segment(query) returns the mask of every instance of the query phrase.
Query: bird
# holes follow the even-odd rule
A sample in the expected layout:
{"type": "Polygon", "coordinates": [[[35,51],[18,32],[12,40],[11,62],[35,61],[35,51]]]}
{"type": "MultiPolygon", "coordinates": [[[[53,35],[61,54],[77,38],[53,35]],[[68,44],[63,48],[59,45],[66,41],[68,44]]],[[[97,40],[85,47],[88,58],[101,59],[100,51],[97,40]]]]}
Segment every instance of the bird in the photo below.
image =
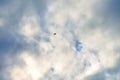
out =
{"type": "Polygon", "coordinates": [[[53,35],[56,35],[56,33],[53,33],[53,35]]]}

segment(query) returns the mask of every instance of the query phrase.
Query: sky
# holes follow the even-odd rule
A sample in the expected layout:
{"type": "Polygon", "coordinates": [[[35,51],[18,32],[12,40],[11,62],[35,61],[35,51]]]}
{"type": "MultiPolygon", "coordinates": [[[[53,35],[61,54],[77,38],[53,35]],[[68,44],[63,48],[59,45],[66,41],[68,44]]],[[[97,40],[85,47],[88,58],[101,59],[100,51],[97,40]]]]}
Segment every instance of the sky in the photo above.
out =
{"type": "Polygon", "coordinates": [[[119,63],[120,57],[120,17],[120,0],[0,0],[0,80],[120,80],[120,61],[119,63]]]}

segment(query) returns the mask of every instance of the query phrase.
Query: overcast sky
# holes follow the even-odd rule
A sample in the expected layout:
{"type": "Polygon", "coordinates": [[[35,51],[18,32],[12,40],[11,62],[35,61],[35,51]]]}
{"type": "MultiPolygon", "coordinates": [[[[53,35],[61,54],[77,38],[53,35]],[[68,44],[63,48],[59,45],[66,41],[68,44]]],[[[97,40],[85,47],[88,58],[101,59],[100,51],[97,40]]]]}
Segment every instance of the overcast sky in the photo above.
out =
{"type": "Polygon", "coordinates": [[[120,80],[120,61],[119,63],[120,57],[120,0],[0,0],[0,80],[120,80]]]}

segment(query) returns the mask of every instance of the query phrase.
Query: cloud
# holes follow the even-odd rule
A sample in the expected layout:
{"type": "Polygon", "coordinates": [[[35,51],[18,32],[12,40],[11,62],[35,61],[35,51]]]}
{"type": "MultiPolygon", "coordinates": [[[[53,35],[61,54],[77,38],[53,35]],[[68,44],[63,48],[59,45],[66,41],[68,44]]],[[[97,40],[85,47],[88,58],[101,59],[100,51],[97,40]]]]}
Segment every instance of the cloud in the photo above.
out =
{"type": "Polygon", "coordinates": [[[24,16],[23,19],[22,18],[19,28],[20,26],[20,34],[24,36],[30,38],[28,37],[33,37],[34,36],[38,33],[39,29],[38,22],[36,20],[37,17],[30,15],[30,17],[28,16],[24,16]]]}
{"type": "Polygon", "coordinates": [[[120,74],[119,71],[119,67],[118,69],[119,65],[119,62],[116,64],[117,65],[112,68],[105,69],[91,76],[89,76],[84,80],[102,80],[100,79],[104,80],[108,80],[112,79],[119,80],[120,79],[119,74],[120,74]]]}
{"type": "MultiPolygon", "coordinates": [[[[118,68],[115,68],[118,60],[120,58],[119,49],[120,44],[119,41],[119,35],[116,35],[118,29],[119,23],[114,21],[117,19],[110,19],[106,15],[104,19],[104,14],[98,14],[99,11],[95,9],[101,9],[101,6],[104,5],[104,8],[107,9],[106,4],[110,3],[98,0],[71,0],[67,1],[63,0],[49,0],[51,1],[36,0],[36,2],[32,0],[28,1],[29,0],[21,1],[20,0],[14,1],[15,0],[8,2],[2,0],[3,5],[0,5],[3,8],[0,8],[1,12],[0,13],[0,30],[2,31],[0,37],[0,50],[2,53],[7,55],[1,57],[6,61],[0,62],[2,65],[5,63],[6,68],[1,68],[3,74],[0,74],[0,76],[9,73],[10,76],[7,77],[13,80],[44,80],[48,79],[57,80],[97,80],[101,79],[106,80],[110,78],[111,75],[114,78],[120,80],[115,74],[119,75],[119,71],[114,73],[114,68],[118,70],[118,68]],[[113,70],[114,74],[110,74],[109,70],[113,70]],[[81,41],[81,46],[77,44],[81,41]],[[4,72],[7,69],[8,72],[4,72]],[[52,34],[56,33],[56,35],[52,34]],[[13,47],[10,46],[15,46],[13,47]]],[[[100,10],[101,12],[106,13],[105,10],[100,10]]],[[[8,80],[7,78],[3,80],[8,80]]]]}

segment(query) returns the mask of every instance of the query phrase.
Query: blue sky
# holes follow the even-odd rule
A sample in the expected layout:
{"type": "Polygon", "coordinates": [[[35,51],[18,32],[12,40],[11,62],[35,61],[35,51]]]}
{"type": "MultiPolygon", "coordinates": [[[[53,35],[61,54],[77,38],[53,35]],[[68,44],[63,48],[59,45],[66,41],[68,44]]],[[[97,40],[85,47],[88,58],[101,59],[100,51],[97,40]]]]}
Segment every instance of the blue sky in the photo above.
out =
{"type": "Polygon", "coordinates": [[[120,27],[120,22],[119,24],[120,16],[120,0],[89,0],[10,0],[12,1],[4,0],[0,0],[0,80],[52,80],[93,80],[120,80],[120,67],[119,69],[120,64],[119,59],[120,61],[120,31],[119,33],[120,27]],[[55,70],[51,71],[51,69],[52,68],[55,70]],[[56,33],[56,35],[53,34],[56,33]]]}

